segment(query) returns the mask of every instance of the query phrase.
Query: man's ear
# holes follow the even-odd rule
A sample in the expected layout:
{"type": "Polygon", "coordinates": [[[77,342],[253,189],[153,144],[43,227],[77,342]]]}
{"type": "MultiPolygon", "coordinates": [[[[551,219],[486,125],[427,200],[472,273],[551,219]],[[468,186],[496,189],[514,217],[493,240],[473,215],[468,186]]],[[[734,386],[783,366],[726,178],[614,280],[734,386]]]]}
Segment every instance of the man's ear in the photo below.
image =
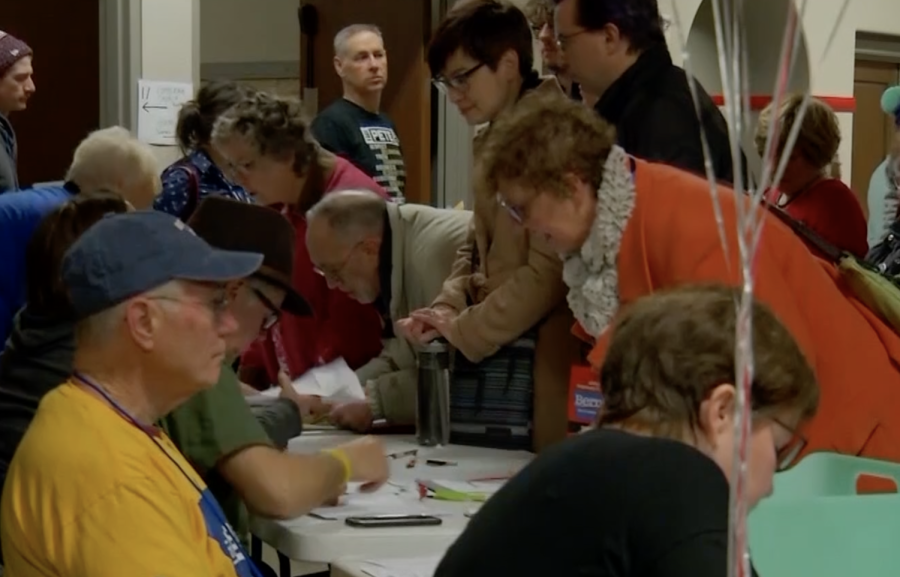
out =
{"type": "Polygon", "coordinates": [[[727,383],[715,387],[701,404],[698,417],[701,432],[714,449],[718,444],[717,439],[731,434],[734,426],[734,414],[736,402],[736,390],[733,384],[727,383]]]}
{"type": "Polygon", "coordinates": [[[132,338],[137,345],[144,351],[151,351],[155,346],[155,341],[156,331],[159,325],[158,319],[148,299],[136,299],[126,304],[124,310],[124,321],[128,327],[132,338]]]}
{"type": "Polygon", "coordinates": [[[621,32],[615,24],[607,23],[600,32],[604,41],[604,45],[608,53],[616,52],[622,40],[627,42],[627,39],[621,35],[621,32]]]}
{"type": "Polygon", "coordinates": [[[336,55],[333,59],[333,63],[336,74],[343,79],[343,67],[342,60],[336,55]]]}
{"type": "Polygon", "coordinates": [[[360,243],[360,247],[366,255],[376,255],[380,252],[381,242],[382,242],[380,237],[376,235],[372,235],[367,237],[360,243]]]}

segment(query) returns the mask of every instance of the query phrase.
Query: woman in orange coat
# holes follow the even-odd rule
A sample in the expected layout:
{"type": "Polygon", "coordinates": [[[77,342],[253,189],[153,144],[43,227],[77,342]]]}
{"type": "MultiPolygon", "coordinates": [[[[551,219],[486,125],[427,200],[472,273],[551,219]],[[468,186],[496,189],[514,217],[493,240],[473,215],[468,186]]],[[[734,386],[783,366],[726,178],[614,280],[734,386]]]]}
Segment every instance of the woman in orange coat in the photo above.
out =
{"type": "MultiPolygon", "coordinates": [[[[485,144],[481,176],[498,191],[501,204],[526,227],[543,236],[564,258],[564,279],[569,288],[568,302],[579,323],[578,332],[595,344],[588,358],[595,368],[602,364],[609,335],[607,330],[621,307],[648,293],[688,283],[712,281],[740,284],[741,267],[736,232],[736,202],[750,203],[749,197],[738,197],[731,189],[720,187],[717,193],[723,219],[727,250],[723,248],[708,180],[675,168],[633,158],[615,144],[614,130],[588,109],[559,97],[535,95],[524,98],[514,112],[496,123],[485,144]]],[[[833,267],[813,255],[792,232],[776,218],[764,212],[765,226],[755,260],[755,295],[770,306],[797,339],[816,372],[822,392],[819,414],[797,434],[799,455],[821,450],[900,461],[900,338],[847,292],[833,267]]]]}

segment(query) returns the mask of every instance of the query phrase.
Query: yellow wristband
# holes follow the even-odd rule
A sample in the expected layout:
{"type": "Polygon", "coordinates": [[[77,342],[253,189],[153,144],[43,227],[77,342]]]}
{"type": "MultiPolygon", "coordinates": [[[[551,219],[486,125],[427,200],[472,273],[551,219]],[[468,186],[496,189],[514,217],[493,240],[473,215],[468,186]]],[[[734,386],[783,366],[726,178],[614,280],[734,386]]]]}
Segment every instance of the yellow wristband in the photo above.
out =
{"type": "Polygon", "coordinates": [[[344,478],[343,483],[346,484],[352,477],[352,468],[350,460],[345,452],[341,449],[325,449],[321,452],[334,458],[341,463],[344,473],[344,478]]]}

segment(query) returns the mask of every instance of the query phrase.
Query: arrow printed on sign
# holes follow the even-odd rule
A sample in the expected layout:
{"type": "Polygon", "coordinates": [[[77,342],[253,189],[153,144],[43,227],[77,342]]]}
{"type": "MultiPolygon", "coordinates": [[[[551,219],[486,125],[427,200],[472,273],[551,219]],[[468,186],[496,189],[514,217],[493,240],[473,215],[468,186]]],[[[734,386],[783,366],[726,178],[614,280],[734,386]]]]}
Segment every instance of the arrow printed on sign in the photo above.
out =
{"type": "Polygon", "coordinates": [[[150,111],[151,110],[165,110],[169,108],[166,106],[150,105],[146,103],[142,104],[142,109],[146,112],[150,111]]]}

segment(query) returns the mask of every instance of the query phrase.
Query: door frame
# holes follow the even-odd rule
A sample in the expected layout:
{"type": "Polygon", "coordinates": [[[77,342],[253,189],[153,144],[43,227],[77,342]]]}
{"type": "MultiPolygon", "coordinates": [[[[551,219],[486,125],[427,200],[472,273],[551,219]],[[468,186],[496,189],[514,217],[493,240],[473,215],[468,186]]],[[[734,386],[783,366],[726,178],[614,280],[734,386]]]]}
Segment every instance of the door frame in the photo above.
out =
{"type": "MultiPolygon", "coordinates": [[[[445,94],[432,87],[432,156],[435,160],[432,164],[432,205],[439,207],[452,207],[462,201],[468,210],[473,208],[472,176],[473,168],[473,146],[474,130],[458,112],[445,94]]],[[[432,0],[432,32],[436,29],[455,0],[432,0]]]]}
{"type": "Polygon", "coordinates": [[[888,62],[894,64],[900,64],[900,35],[890,35],[871,33],[862,31],[858,31],[856,35],[856,42],[854,62],[860,60],[888,62]]]}
{"type": "MultiPolygon", "coordinates": [[[[900,85],[900,35],[889,35],[860,31],[856,32],[853,66],[854,74],[853,82],[856,83],[856,69],[858,61],[880,62],[899,67],[896,82],[900,85]]],[[[863,209],[868,218],[867,196],[868,186],[863,190],[858,190],[854,188],[854,192],[863,204],[863,209]]],[[[845,169],[843,178],[852,186],[853,173],[852,168],[852,137],[853,131],[851,127],[851,146],[849,179],[845,169]]],[[[850,122],[855,123],[856,119],[854,114],[850,122]]]]}
{"type": "Polygon", "coordinates": [[[103,0],[100,4],[100,126],[105,127],[116,125],[122,126],[134,132],[137,127],[137,85],[142,73],[142,0],[103,0]]]}

